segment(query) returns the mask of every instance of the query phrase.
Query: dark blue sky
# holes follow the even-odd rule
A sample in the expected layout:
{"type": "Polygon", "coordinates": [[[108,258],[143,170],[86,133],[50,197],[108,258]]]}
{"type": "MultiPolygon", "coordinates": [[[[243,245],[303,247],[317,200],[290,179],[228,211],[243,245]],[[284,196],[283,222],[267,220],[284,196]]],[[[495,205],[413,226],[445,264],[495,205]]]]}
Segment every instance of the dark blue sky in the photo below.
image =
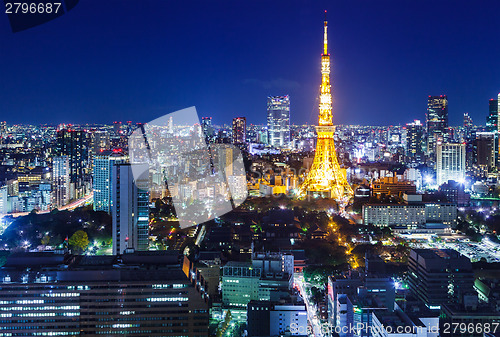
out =
{"type": "Polygon", "coordinates": [[[317,121],[317,101],[324,9],[328,10],[330,50],[333,66],[334,123],[387,125],[410,122],[414,119],[424,119],[427,95],[448,94],[451,125],[461,124],[463,112],[470,112],[476,124],[484,124],[488,109],[488,100],[500,92],[500,1],[420,0],[265,1],[255,0],[250,1],[82,0],[72,11],[46,24],[15,34],[11,32],[5,14],[0,15],[0,85],[1,119],[11,123],[111,122],[115,120],[147,121],[176,110],[195,105],[200,116],[213,116],[215,123],[229,122],[235,116],[246,116],[249,123],[265,123],[267,95],[291,95],[291,118],[293,123],[313,122],[317,121]]]}

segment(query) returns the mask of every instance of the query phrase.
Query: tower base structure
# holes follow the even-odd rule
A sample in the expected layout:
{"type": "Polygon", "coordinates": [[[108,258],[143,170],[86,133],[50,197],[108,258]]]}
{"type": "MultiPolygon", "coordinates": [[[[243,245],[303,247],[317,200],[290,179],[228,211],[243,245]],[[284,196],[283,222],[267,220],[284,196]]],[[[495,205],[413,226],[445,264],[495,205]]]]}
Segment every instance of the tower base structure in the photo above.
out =
{"type": "Polygon", "coordinates": [[[337,158],[334,141],[335,126],[331,125],[329,126],[317,126],[317,142],[315,155],[313,163],[306,178],[300,187],[298,193],[299,197],[304,197],[308,195],[317,195],[334,199],[340,204],[346,205],[353,196],[353,191],[346,178],[346,171],[340,167],[337,158]]]}

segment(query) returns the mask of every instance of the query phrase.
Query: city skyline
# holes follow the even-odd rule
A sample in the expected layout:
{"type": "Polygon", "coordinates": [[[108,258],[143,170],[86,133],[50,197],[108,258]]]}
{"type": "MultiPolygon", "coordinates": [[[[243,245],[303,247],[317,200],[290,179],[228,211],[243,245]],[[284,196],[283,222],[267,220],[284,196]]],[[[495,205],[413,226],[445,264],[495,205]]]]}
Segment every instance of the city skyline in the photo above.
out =
{"type": "MultiPolygon", "coordinates": [[[[89,13],[87,1],[45,25],[20,32],[16,52],[8,51],[6,60],[23,51],[20,45],[46,31],[54,48],[43,52],[35,47],[20,59],[2,68],[10,85],[0,96],[6,112],[0,122],[0,337],[27,336],[105,336],[261,337],[268,336],[349,337],[433,337],[442,336],[493,337],[500,328],[500,95],[481,97],[495,86],[479,68],[497,72],[487,56],[481,64],[472,63],[471,54],[457,54],[479,30],[463,35],[463,27],[478,20],[474,6],[467,23],[446,27],[446,34],[439,34],[439,27],[462,15],[468,4],[450,0],[409,2],[386,0],[323,4],[326,9],[296,1],[242,4],[239,17],[227,15],[235,8],[232,2],[213,14],[214,3],[201,3],[189,14],[184,6],[155,0],[156,11],[151,0],[120,3],[109,22],[109,0],[99,13],[89,13]],[[458,112],[457,106],[465,106],[481,98],[481,114],[458,112]],[[41,58],[53,56],[44,67],[32,60],[38,50],[41,58]],[[474,73],[461,81],[448,74],[465,74],[474,67],[474,73]],[[311,102],[315,105],[309,119],[301,112],[311,102]],[[424,29],[420,24],[433,17],[440,19],[424,29]],[[414,29],[433,36],[420,41],[414,29]],[[75,19],[73,28],[67,30],[66,17],[75,19]],[[365,3],[351,18],[348,10],[365,3]],[[464,43],[454,46],[453,31],[464,43]],[[23,106],[38,109],[24,115],[23,106]],[[267,103],[263,115],[257,102],[267,103]],[[96,27],[82,23],[94,19],[96,27]],[[190,47],[167,52],[170,47],[190,47]],[[318,96],[310,89],[319,85],[318,96]],[[403,23],[409,27],[393,32],[403,23]],[[14,124],[17,117],[24,125],[14,124]]],[[[21,9],[8,15],[15,19],[53,14],[53,4],[69,9],[79,0],[65,0],[61,3],[4,3],[21,9]]]]}
{"type": "Polygon", "coordinates": [[[68,14],[44,25],[16,34],[10,32],[5,18],[0,27],[4,50],[4,61],[12,65],[3,71],[2,100],[9,124],[30,121],[34,123],[101,123],[113,120],[134,120],[144,122],[160,115],[195,105],[202,116],[214,116],[214,124],[229,123],[233,116],[251,116],[247,124],[264,124],[266,116],[266,97],[272,95],[291,95],[291,124],[313,124],[317,104],[319,63],[315,52],[321,44],[319,22],[326,7],[331,25],[331,53],[335,60],[332,70],[334,124],[403,125],[415,119],[424,120],[427,95],[448,95],[450,125],[459,125],[464,112],[469,112],[476,125],[483,125],[488,111],[488,100],[496,97],[500,89],[496,81],[498,73],[494,58],[498,33],[492,26],[499,4],[491,1],[479,7],[463,2],[440,1],[432,4],[433,11],[427,11],[432,2],[406,3],[380,7],[365,1],[349,3],[321,3],[304,5],[297,2],[288,3],[227,5],[215,10],[203,2],[191,7],[178,3],[146,3],[142,5],[105,3],[97,14],[91,4],[82,3],[68,14]],[[176,53],[193,47],[194,42],[197,53],[176,53]],[[275,18],[283,19],[283,27],[276,25],[275,18]],[[262,24],[257,28],[252,24],[256,17],[262,24]],[[32,62],[33,53],[39,57],[38,62],[32,62]],[[124,20],[110,20],[111,14],[124,20]],[[379,21],[391,22],[380,26],[379,21]],[[50,34],[51,40],[41,38],[50,34]]]}

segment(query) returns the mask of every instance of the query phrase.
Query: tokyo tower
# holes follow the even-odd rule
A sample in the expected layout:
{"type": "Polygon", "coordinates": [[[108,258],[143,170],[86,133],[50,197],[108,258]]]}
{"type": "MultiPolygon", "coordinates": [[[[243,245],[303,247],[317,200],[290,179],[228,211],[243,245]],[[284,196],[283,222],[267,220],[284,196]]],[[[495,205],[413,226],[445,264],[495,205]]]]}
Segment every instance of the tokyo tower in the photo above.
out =
{"type": "Polygon", "coordinates": [[[328,52],[327,25],[326,19],[324,22],[324,47],[321,66],[322,80],[320,89],[319,118],[319,124],[316,128],[317,134],[317,142],[315,155],[313,163],[305,180],[299,188],[298,195],[303,197],[307,194],[319,194],[325,197],[329,197],[334,199],[341,204],[346,204],[353,195],[353,191],[346,179],[345,170],[340,168],[335,150],[334,137],[335,127],[332,122],[332,100],[330,78],[330,56],[328,52]]]}

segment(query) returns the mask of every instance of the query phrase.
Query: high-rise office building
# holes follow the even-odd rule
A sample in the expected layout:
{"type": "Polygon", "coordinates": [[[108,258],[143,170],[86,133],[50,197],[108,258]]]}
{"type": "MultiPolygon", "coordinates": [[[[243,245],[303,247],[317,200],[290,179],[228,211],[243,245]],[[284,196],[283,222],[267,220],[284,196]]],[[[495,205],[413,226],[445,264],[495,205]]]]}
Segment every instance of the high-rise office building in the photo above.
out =
{"type": "Polygon", "coordinates": [[[111,177],[113,165],[126,162],[126,157],[122,153],[111,151],[104,151],[99,153],[94,157],[93,178],[93,207],[95,211],[104,211],[108,213],[111,213],[112,202],[111,177]]]}
{"type": "Polygon", "coordinates": [[[496,140],[495,141],[495,164],[500,167],[500,154],[499,156],[500,148],[500,92],[497,99],[489,99],[489,114],[487,118],[486,127],[487,131],[495,133],[496,140]]]}
{"type": "Polygon", "coordinates": [[[292,331],[292,335],[297,335],[299,328],[305,331],[307,326],[307,312],[305,304],[301,303],[295,304],[278,304],[270,302],[260,301],[251,301],[247,307],[247,319],[248,337],[271,336],[283,336],[292,331]]]}
{"type": "Polygon", "coordinates": [[[223,307],[230,309],[234,318],[238,320],[246,320],[247,306],[250,301],[274,301],[278,302],[282,299],[289,298],[289,290],[293,287],[294,261],[293,255],[284,253],[270,253],[268,254],[254,254],[252,257],[252,262],[243,262],[229,261],[222,269],[221,286],[223,307]]]}
{"type": "Polygon", "coordinates": [[[0,141],[2,141],[4,137],[8,136],[7,135],[7,126],[6,121],[2,121],[4,122],[0,122],[0,141]]]}
{"type": "Polygon", "coordinates": [[[214,130],[212,124],[212,117],[202,117],[202,129],[205,136],[207,140],[211,140],[214,136],[214,130]]]}
{"type": "Polygon", "coordinates": [[[472,140],[473,128],[473,122],[472,117],[468,114],[470,113],[465,112],[464,115],[463,122],[464,132],[465,130],[464,139],[465,141],[469,142],[472,140]]]}
{"type": "Polygon", "coordinates": [[[244,144],[246,141],[246,118],[244,117],[236,117],[238,118],[233,118],[232,127],[232,139],[234,144],[244,144]]]}
{"type": "Polygon", "coordinates": [[[93,132],[92,131],[91,142],[91,147],[92,155],[94,156],[100,153],[105,150],[109,150],[111,145],[110,142],[110,137],[109,132],[101,130],[97,130],[93,132]]]}
{"type": "Polygon", "coordinates": [[[70,182],[78,189],[83,186],[87,178],[87,171],[89,168],[89,157],[90,137],[90,133],[84,130],[62,129],[57,132],[57,138],[56,151],[58,156],[66,156],[69,158],[70,174],[70,182]]]}
{"type": "Polygon", "coordinates": [[[450,180],[462,183],[465,181],[466,161],[466,145],[463,143],[449,143],[445,144],[437,144],[437,158],[436,162],[437,172],[437,184],[440,185],[450,180]]]}
{"type": "Polygon", "coordinates": [[[472,127],[473,126],[473,122],[472,117],[468,114],[470,113],[465,112],[464,114],[463,123],[463,127],[467,129],[472,127]]]}
{"type": "Polygon", "coordinates": [[[65,205],[69,203],[70,197],[70,167],[69,160],[68,156],[53,157],[52,177],[53,185],[53,201],[57,208],[65,205]]]}
{"type": "Polygon", "coordinates": [[[269,96],[267,102],[267,116],[268,138],[268,144],[269,144],[275,147],[288,147],[290,140],[290,100],[288,95],[284,96],[269,96]]]}
{"type": "Polygon", "coordinates": [[[487,117],[486,125],[487,129],[487,131],[492,132],[498,131],[499,113],[499,100],[497,99],[490,99],[489,102],[489,114],[487,117]]]}
{"type": "Polygon", "coordinates": [[[409,287],[411,292],[431,310],[438,310],[444,304],[449,304],[458,300],[462,295],[473,290],[473,285],[474,279],[471,261],[468,258],[453,250],[423,249],[415,249],[410,252],[408,265],[409,273],[409,287]]]}
{"type": "Polygon", "coordinates": [[[436,146],[438,142],[442,142],[446,140],[447,136],[448,128],[448,101],[446,95],[442,95],[438,96],[428,96],[428,105],[426,118],[427,128],[427,153],[431,155],[436,152],[436,146]]]}
{"type": "Polygon", "coordinates": [[[476,151],[476,164],[481,167],[481,166],[486,168],[489,170],[496,166],[495,155],[496,138],[497,136],[495,132],[477,132],[476,135],[475,145],[476,151]]]}
{"type": "Polygon", "coordinates": [[[423,157],[423,151],[422,147],[423,137],[423,126],[419,120],[415,120],[413,123],[409,123],[406,125],[407,129],[407,156],[415,159],[416,160],[420,160],[421,157],[423,157]]]}
{"type": "Polygon", "coordinates": [[[5,214],[8,213],[9,209],[8,191],[8,187],[9,186],[5,185],[1,187],[0,188],[0,217],[5,214]]]}
{"type": "Polygon", "coordinates": [[[180,336],[193,337],[208,336],[208,306],[202,294],[182,271],[177,251],[131,252],[120,256],[76,256],[59,252],[21,253],[11,254],[4,267],[0,269],[0,336],[76,336],[80,335],[93,336],[180,336]]]}
{"type": "Polygon", "coordinates": [[[115,121],[113,124],[113,130],[115,134],[115,135],[119,135],[121,134],[121,130],[122,122],[120,121],[115,121]]]}
{"type": "Polygon", "coordinates": [[[144,170],[144,175],[138,178],[134,179],[133,171],[131,164],[126,163],[118,164],[112,166],[112,183],[111,187],[112,191],[112,222],[113,254],[122,254],[126,249],[131,248],[140,251],[148,250],[149,204],[149,182],[148,169],[144,170]]]}

